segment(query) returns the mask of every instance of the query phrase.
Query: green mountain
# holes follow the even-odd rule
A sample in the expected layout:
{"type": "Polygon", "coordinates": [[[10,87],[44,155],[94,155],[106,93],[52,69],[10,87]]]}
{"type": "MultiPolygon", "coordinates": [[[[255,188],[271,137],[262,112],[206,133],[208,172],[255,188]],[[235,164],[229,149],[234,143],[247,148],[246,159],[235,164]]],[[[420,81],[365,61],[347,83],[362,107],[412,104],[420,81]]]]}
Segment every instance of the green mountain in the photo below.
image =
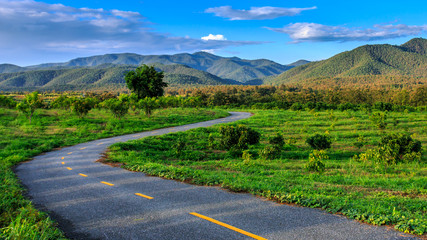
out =
{"type": "MultiPolygon", "coordinates": [[[[74,68],[47,70],[28,70],[24,72],[4,73],[0,74],[0,89],[4,91],[19,91],[50,90],[60,91],[73,90],[100,90],[117,89],[125,86],[124,76],[127,72],[137,67],[130,65],[123,65],[103,64],[95,67],[74,68]]],[[[170,86],[191,85],[213,85],[236,84],[242,83],[231,80],[225,80],[206,72],[194,69],[184,65],[180,65],[176,64],[170,65],[154,64],[156,69],[165,72],[165,80],[170,86]]]]}
{"type": "Polygon", "coordinates": [[[339,78],[341,79],[358,77],[361,81],[365,78],[372,79],[373,75],[387,76],[401,78],[427,78],[427,40],[422,38],[415,38],[402,45],[398,46],[385,44],[379,45],[367,45],[359,47],[351,51],[344,52],[322,61],[312,62],[296,67],[281,74],[276,77],[269,77],[263,83],[272,84],[294,83],[315,81],[321,79],[333,79],[339,78]]]}
{"type": "Polygon", "coordinates": [[[228,58],[218,56],[204,52],[198,52],[193,54],[186,53],[171,55],[141,55],[129,53],[117,54],[110,54],[74,59],[64,63],[49,63],[27,67],[27,69],[34,70],[57,68],[93,67],[105,64],[136,65],[147,64],[161,64],[165,65],[178,64],[185,65],[192,68],[210,73],[224,79],[228,79],[243,82],[263,78],[267,76],[277,75],[295,66],[282,65],[266,59],[250,60],[241,59],[236,57],[228,58]]]}

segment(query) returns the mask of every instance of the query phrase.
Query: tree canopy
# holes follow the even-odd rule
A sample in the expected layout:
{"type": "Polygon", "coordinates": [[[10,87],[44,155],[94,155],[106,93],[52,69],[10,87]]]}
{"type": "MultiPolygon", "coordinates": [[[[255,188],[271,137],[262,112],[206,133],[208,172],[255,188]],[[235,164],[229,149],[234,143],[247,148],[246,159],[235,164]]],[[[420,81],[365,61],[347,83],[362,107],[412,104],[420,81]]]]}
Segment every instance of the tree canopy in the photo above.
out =
{"type": "Polygon", "coordinates": [[[164,87],[167,87],[167,83],[163,82],[164,72],[157,72],[153,66],[148,66],[144,64],[136,69],[135,71],[130,71],[126,74],[125,78],[128,88],[138,96],[138,99],[143,99],[147,97],[156,97],[164,95],[164,87]]]}

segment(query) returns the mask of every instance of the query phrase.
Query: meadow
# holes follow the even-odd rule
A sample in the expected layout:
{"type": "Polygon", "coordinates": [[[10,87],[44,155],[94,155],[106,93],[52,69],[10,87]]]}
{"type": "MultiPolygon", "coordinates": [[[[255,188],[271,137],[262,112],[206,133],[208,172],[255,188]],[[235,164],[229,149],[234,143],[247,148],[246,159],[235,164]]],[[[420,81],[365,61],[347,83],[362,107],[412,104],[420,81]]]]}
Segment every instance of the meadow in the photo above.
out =
{"type": "Polygon", "coordinates": [[[223,110],[217,110],[174,108],[157,110],[149,118],[142,114],[131,112],[120,120],[113,117],[111,113],[103,109],[93,109],[85,116],[80,118],[69,110],[53,109],[37,109],[30,124],[27,118],[21,113],[15,110],[0,107],[0,233],[0,239],[62,239],[66,237],[56,226],[55,222],[50,219],[48,215],[35,209],[30,200],[24,196],[26,192],[13,171],[14,166],[39,154],[61,147],[68,146],[97,139],[126,134],[174,126],[209,120],[227,116],[227,112],[223,110]]]}
{"type": "Polygon", "coordinates": [[[323,209],[331,213],[341,214],[359,221],[376,225],[389,225],[400,231],[424,236],[427,232],[427,154],[425,150],[427,143],[427,112],[386,112],[385,129],[371,120],[373,113],[368,111],[334,110],[321,111],[309,110],[305,111],[279,110],[250,110],[255,114],[250,118],[229,125],[243,124],[260,133],[260,143],[249,146],[246,151],[225,150],[221,145],[220,126],[190,130],[185,132],[145,138],[124,143],[118,143],[111,146],[107,161],[122,163],[122,167],[134,171],[141,171],[151,175],[202,185],[219,186],[237,192],[246,192],[282,203],[323,209]],[[354,155],[363,153],[378,146],[382,136],[391,133],[405,133],[420,141],[424,149],[418,161],[405,161],[394,164],[384,164],[356,159],[354,155]],[[325,134],[331,137],[332,147],[326,151],[326,157],[322,160],[325,165],[324,171],[307,171],[307,163],[312,150],[305,140],[317,133],[325,134]],[[284,137],[284,143],[279,155],[267,159],[262,153],[278,133],[284,137]]]}

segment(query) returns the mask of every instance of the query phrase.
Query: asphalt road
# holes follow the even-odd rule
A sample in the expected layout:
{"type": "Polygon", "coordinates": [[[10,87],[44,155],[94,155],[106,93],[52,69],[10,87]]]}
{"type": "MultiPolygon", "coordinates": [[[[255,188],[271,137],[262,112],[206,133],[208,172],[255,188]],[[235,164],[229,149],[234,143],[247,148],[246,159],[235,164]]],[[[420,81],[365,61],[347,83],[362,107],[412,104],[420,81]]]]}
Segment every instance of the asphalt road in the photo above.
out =
{"type": "Polygon", "coordinates": [[[249,113],[233,112],[231,116],[226,118],[182,126],[98,140],[69,147],[37,156],[31,161],[19,165],[16,169],[16,173],[28,190],[28,194],[37,208],[48,213],[59,223],[59,227],[72,239],[177,239],[181,240],[192,239],[315,239],[416,239],[415,237],[401,233],[386,227],[377,227],[357,222],[341,216],[329,214],[320,210],[279,204],[247,194],[234,193],[215,187],[195,186],[171,180],[148,176],[144,174],[113,167],[96,162],[109,145],[119,142],[173,132],[183,131],[194,128],[211,126],[215,124],[230,122],[250,117],[249,113]]]}

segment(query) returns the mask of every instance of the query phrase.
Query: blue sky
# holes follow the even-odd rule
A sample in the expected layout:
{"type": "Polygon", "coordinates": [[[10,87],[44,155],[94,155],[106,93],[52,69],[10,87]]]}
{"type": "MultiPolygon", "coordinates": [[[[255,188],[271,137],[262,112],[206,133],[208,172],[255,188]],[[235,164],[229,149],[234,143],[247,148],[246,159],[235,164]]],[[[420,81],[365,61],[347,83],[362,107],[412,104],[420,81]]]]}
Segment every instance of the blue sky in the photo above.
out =
{"type": "Polygon", "coordinates": [[[370,0],[350,1],[268,0],[245,1],[237,0],[232,1],[212,0],[199,1],[187,0],[176,1],[116,0],[111,1],[53,0],[38,1],[26,0],[0,0],[0,63],[10,63],[22,66],[50,62],[58,62],[67,61],[73,58],[103,54],[129,52],[141,54],[172,54],[184,52],[208,51],[217,55],[228,57],[235,56],[248,59],[266,58],[286,65],[299,59],[314,60],[325,59],[343,51],[347,51],[362,45],[386,43],[399,45],[415,37],[427,37],[427,0],[389,1],[374,1],[370,0]]]}

